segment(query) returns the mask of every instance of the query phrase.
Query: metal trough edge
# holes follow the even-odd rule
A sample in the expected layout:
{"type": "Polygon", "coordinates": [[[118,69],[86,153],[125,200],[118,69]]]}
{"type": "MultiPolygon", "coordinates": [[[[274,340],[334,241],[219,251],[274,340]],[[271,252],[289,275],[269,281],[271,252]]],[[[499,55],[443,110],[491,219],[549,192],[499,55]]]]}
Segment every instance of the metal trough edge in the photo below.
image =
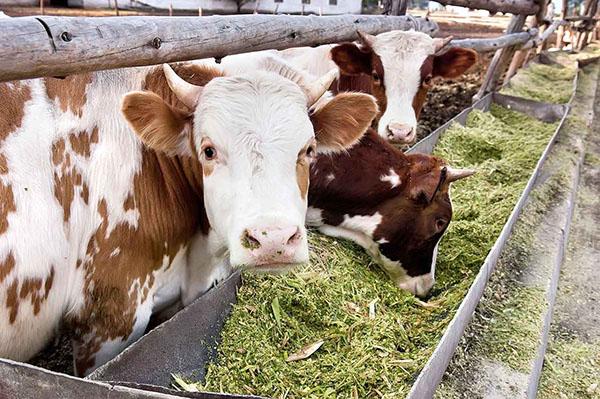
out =
{"type": "MultiPolygon", "coordinates": [[[[476,277],[427,363],[421,371],[407,396],[407,399],[425,399],[432,398],[445,372],[476,307],[481,299],[489,279],[495,268],[496,264],[518,218],[534,186],[542,168],[549,154],[554,147],[564,123],[570,112],[570,106],[575,96],[580,71],[578,70],[573,81],[573,92],[567,104],[558,106],[564,108],[564,113],[557,127],[537,163],[526,185],[501,232],[487,256],[476,277]]],[[[433,149],[441,134],[454,122],[460,122],[459,118],[466,120],[466,116],[474,109],[487,109],[493,100],[500,99],[500,105],[504,100],[511,104],[513,109],[520,110],[514,104],[520,103],[526,106],[532,105],[530,100],[494,93],[490,93],[415,145],[408,151],[424,152],[431,144],[427,142],[434,139],[433,149]]],[[[551,104],[536,102],[541,105],[546,106],[551,104]]]]}

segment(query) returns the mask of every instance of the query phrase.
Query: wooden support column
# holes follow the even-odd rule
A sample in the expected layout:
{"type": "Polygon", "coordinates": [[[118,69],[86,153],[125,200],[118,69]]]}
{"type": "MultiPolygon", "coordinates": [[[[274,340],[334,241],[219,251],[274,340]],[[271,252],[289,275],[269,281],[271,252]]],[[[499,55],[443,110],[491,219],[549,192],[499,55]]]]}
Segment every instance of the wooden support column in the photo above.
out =
{"type": "MultiPolygon", "coordinates": [[[[516,48],[515,46],[512,46],[497,50],[489,66],[483,83],[478,92],[472,100],[476,101],[480,99],[486,94],[495,90],[498,86],[503,74],[505,71],[512,58],[516,48]]],[[[507,34],[519,32],[523,29],[526,19],[526,15],[516,15],[512,17],[506,32],[507,34]]]]}
{"type": "MultiPolygon", "coordinates": [[[[565,24],[558,27],[556,46],[558,49],[562,49],[564,44],[563,43],[563,39],[566,28],[565,24]]],[[[568,0],[562,0],[562,5],[560,17],[562,21],[563,20],[567,17],[568,13],[568,0]]]]}

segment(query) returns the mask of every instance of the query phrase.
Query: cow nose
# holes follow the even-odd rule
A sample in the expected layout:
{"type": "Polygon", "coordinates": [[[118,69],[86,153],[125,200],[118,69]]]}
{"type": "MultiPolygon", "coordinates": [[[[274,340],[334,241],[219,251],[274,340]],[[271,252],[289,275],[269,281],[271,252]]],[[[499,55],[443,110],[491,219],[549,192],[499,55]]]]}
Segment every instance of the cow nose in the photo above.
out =
{"type": "Polygon", "coordinates": [[[257,264],[273,263],[277,262],[286,263],[292,262],[295,253],[302,241],[302,230],[297,226],[287,226],[285,227],[269,227],[247,228],[242,235],[242,246],[249,250],[252,256],[257,262],[257,264]]]}
{"type": "Polygon", "coordinates": [[[388,141],[399,144],[412,144],[415,140],[416,136],[414,133],[413,127],[405,124],[399,123],[390,123],[387,128],[388,136],[388,141]]]}
{"type": "Polygon", "coordinates": [[[402,289],[410,292],[415,295],[419,297],[425,297],[429,293],[432,288],[434,284],[435,280],[431,272],[424,275],[414,277],[410,277],[403,281],[398,284],[398,287],[402,289]]]}

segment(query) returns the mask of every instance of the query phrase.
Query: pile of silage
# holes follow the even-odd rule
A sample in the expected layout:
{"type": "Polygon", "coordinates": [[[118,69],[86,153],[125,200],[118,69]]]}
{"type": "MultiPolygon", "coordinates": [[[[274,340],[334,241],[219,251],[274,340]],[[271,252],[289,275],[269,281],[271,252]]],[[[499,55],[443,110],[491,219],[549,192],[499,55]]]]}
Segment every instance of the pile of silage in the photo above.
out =
{"type": "Polygon", "coordinates": [[[435,153],[449,160],[452,166],[476,168],[479,172],[475,176],[453,184],[454,218],[440,245],[436,272],[437,282],[431,297],[426,304],[396,288],[359,248],[353,244],[314,233],[310,235],[311,264],[286,275],[246,275],[233,311],[223,330],[217,360],[208,367],[205,383],[193,384],[196,389],[281,398],[397,398],[405,396],[437,344],[507,219],[556,125],[543,123],[518,113],[494,105],[489,113],[475,111],[470,114],[467,127],[453,126],[442,136],[435,153]],[[288,357],[311,345],[315,348],[322,342],[322,346],[306,359],[288,362],[288,357]]]}
{"type": "Polygon", "coordinates": [[[546,65],[538,63],[532,63],[526,68],[520,70],[510,81],[509,85],[504,88],[501,93],[530,99],[549,103],[560,104],[568,102],[572,91],[573,82],[576,72],[576,65],[562,65],[558,63],[553,63],[550,65],[546,65]]]}

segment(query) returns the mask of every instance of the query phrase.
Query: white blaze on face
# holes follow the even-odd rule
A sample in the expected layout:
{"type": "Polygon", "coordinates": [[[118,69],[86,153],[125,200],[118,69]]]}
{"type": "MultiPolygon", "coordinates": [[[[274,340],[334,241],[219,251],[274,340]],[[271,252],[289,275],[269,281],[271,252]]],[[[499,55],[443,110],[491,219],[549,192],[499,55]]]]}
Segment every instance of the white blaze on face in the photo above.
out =
{"type": "Polygon", "coordinates": [[[258,241],[273,228],[279,229],[283,242],[297,231],[299,242],[297,248],[284,263],[299,263],[308,261],[308,248],[304,223],[307,202],[302,197],[299,189],[296,168],[298,155],[314,136],[313,129],[306,110],[307,102],[306,97],[297,85],[277,75],[264,73],[255,73],[233,78],[216,78],[206,85],[195,113],[194,126],[194,139],[205,169],[204,184],[205,207],[212,227],[230,251],[231,262],[233,266],[256,263],[256,259],[250,259],[248,247],[244,247],[242,238],[247,231],[251,230],[258,241]],[[217,155],[215,161],[207,161],[202,151],[207,142],[216,150],[217,155]]]}
{"type": "Polygon", "coordinates": [[[393,31],[377,35],[372,46],[374,51],[381,59],[384,71],[384,83],[387,101],[387,107],[378,124],[378,134],[387,139],[390,126],[397,127],[403,126],[416,132],[417,122],[415,113],[412,104],[420,85],[421,75],[421,67],[426,58],[434,53],[435,46],[432,38],[421,32],[410,31],[406,32],[400,31],[393,31]]]}

